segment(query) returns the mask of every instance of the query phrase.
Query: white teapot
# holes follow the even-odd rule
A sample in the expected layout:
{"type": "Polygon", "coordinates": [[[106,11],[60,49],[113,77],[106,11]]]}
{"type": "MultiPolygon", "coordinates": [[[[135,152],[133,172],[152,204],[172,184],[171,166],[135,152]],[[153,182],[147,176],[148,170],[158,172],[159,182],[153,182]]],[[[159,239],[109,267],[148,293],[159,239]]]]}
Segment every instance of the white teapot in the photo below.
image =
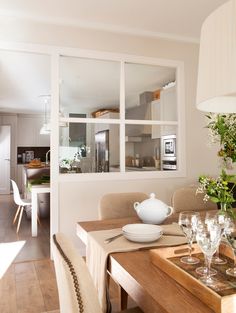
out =
{"type": "Polygon", "coordinates": [[[160,224],[169,216],[173,213],[173,208],[169,206],[168,206],[163,202],[162,201],[155,198],[155,194],[151,192],[150,197],[150,198],[145,200],[141,203],[137,202],[134,203],[134,208],[136,211],[139,217],[144,223],[151,224],[160,224]]]}

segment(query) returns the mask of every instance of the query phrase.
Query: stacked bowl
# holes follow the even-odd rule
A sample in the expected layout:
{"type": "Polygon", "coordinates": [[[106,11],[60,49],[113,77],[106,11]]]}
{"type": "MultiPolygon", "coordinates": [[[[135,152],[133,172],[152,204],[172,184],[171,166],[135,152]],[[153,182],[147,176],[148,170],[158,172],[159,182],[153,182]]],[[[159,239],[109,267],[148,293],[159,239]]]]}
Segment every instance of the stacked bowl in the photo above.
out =
{"type": "Polygon", "coordinates": [[[163,231],[161,227],[157,225],[145,224],[139,223],[141,224],[131,224],[125,225],[122,229],[123,234],[125,238],[131,241],[143,243],[141,242],[152,242],[160,238],[163,233],[163,231]]]}

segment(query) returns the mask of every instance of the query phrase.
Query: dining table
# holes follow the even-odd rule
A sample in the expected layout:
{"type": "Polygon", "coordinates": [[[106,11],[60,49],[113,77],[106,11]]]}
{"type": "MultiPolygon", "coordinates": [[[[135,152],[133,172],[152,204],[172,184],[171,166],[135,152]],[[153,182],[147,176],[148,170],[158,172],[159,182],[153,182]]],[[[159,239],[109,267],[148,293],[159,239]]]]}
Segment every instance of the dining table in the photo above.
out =
{"type": "MultiPolygon", "coordinates": [[[[174,278],[169,276],[160,268],[154,265],[150,258],[150,250],[146,249],[142,249],[135,251],[110,253],[107,264],[107,269],[111,276],[120,285],[120,309],[126,309],[128,294],[145,313],[176,313],[180,312],[189,313],[213,313],[213,310],[192,293],[178,283],[174,278]]],[[[113,219],[77,222],[76,234],[86,246],[88,243],[88,234],[95,231],[122,228],[124,225],[141,222],[138,217],[128,217],[130,218],[113,219]]],[[[165,220],[166,225],[178,220],[178,214],[174,214],[165,220]]]]}
{"type": "Polygon", "coordinates": [[[38,195],[41,193],[50,193],[50,184],[48,183],[44,183],[46,184],[32,185],[31,188],[31,202],[32,206],[31,217],[31,231],[32,237],[37,237],[38,233],[37,217],[38,215],[38,195]]]}

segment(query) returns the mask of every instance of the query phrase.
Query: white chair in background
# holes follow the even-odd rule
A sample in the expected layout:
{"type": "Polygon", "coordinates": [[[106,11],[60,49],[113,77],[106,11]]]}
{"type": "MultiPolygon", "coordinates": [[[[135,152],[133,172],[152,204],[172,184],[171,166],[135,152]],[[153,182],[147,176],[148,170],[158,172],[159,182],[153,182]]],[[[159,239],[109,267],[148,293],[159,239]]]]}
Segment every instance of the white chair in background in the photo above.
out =
{"type": "Polygon", "coordinates": [[[20,195],[18,187],[15,181],[13,180],[11,180],[12,185],[13,189],[13,195],[14,201],[18,206],[16,213],[13,220],[13,223],[14,225],[19,214],[18,222],[17,227],[17,228],[16,232],[18,233],[20,226],[22,218],[22,216],[24,209],[26,209],[27,206],[31,206],[31,200],[27,199],[22,199],[20,195]]]}

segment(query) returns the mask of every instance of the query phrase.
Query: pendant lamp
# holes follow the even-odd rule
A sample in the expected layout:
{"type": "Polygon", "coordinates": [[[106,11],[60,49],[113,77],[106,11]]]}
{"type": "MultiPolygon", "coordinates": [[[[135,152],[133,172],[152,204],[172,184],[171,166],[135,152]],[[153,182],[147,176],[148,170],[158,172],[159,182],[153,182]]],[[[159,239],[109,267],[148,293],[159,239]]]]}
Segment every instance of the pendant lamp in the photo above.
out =
{"type": "Polygon", "coordinates": [[[38,96],[43,99],[44,107],[44,121],[42,126],[40,130],[40,134],[42,135],[46,135],[50,133],[50,120],[48,114],[50,98],[50,95],[40,95],[42,96],[38,96]]]}
{"type": "Polygon", "coordinates": [[[214,11],[205,21],[202,26],[200,44],[198,76],[197,93],[197,108],[202,111],[222,113],[236,113],[236,0],[232,0],[227,2],[214,11]]]}

